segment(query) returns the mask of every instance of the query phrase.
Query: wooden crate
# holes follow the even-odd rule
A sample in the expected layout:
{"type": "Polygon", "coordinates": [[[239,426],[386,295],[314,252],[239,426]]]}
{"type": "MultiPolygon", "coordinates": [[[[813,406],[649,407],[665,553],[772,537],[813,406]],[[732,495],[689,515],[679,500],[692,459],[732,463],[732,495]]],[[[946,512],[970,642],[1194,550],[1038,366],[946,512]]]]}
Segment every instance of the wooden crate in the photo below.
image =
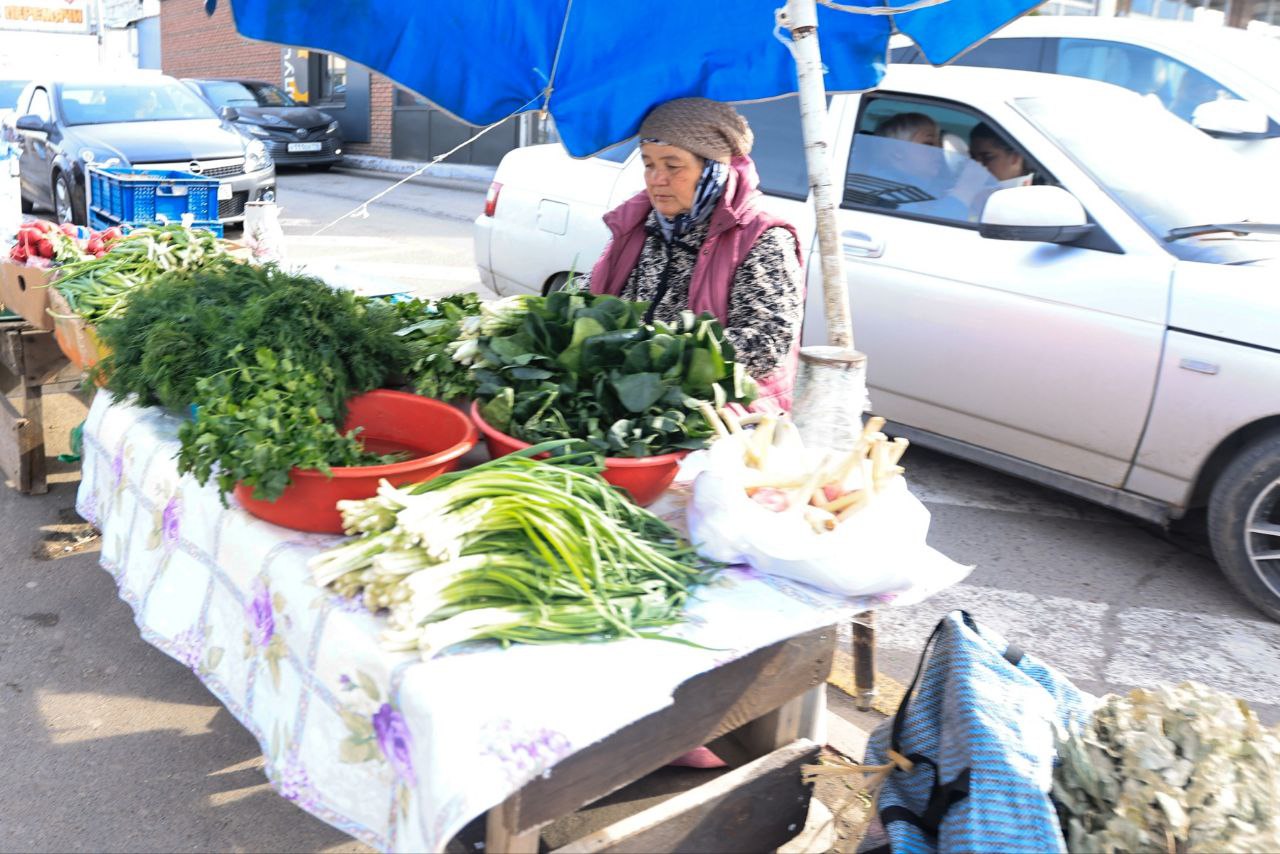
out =
{"type": "Polygon", "coordinates": [[[69,361],[77,368],[83,371],[95,365],[106,353],[92,325],[73,313],[65,300],[56,289],[49,288],[49,312],[54,323],[53,330],[57,344],[69,361]]]}

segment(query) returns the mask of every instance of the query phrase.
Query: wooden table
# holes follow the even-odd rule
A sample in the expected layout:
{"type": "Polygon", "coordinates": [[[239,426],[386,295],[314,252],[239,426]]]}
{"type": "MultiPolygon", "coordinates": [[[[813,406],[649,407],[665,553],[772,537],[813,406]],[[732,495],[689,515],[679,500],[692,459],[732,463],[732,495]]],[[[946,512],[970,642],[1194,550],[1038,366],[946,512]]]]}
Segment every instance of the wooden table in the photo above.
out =
{"type": "Polygon", "coordinates": [[[15,488],[26,495],[47,493],[45,444],[42,402],[44,393],[69,392],[80,388],[80,372],[75,370],[58,348],[52,332],[39,330],[20,318],[1,318],[0,323],[0,467],[13,481],[15,488]],[[14,404],[21,400],[21,412],[14,404]]]}
{"type": "Polygon", "coordinates": [[[559,854],[585,854],[589,852],[728,851],[770,851],[794,837],[806,823],[811,788],[803,782],[801,766],[816,762],[824,736],[825,683],[832,666],[838,630],[833,626],[785,640],[688,680],[676,691],[672,705],[639,721],[596,744],[560,761],[545,778],[536,779],[486,816],[485,851],[519,854],[538,851],[542,827],[655,771],[690,750],[709,743],[733,768],[717,778],[554,849],[559,854]]]}

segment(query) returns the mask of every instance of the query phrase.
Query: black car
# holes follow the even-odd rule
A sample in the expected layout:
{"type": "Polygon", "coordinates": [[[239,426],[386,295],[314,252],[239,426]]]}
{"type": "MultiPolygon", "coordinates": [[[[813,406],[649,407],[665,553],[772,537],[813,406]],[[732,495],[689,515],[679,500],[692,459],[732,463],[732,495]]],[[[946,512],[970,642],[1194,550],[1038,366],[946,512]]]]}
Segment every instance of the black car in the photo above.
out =
{"type": "Polygon", "coordinates": [[[235,79],[185,79],[183,81],[243,132],[263,142],[274,161],[279,165],[304,165],[323,170],[342,160],[343,142],[339,123],[326,113],[295,101],[279,86],[262,81],[235,79]]]}
{"type": "Polygon", "coordinates": [[[176,80],[157,74],[98,78],[92,80],[32,81],[19,97],[15,129],[21,140],[20,173],[22,211],[51,208],[59,222],[88,223],[86,177],[88,167],[115,166],[193,173],[218,180],[218,218],[225,226],[242,221],[248,201],[275,201],[275,167],[262,141],[241,134],[220,118],[208,104],[176,80]]]}

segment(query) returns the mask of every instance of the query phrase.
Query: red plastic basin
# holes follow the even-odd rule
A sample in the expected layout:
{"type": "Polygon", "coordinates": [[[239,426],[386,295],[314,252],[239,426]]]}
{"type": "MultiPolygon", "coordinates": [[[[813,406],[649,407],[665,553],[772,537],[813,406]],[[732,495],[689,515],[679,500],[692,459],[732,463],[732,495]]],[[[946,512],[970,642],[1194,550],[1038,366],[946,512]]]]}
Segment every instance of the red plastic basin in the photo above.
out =
{"type": "Polygon", "coordinates": [[[360,436],[366,448],[377,453],[409,452],[413,458],[388,465],[332,468],[332,478],[314,470],[293,469],[290,484],[276,502],[253,499],[252,489],[238,484],[233,494],[246,511],[264,520],[296,530],[321,533],[342,533],[341,515],[335,507],[339,500],[368,498],[375,495],[380,480],[385,479],[396,485],[421,482],[454,469],[479,440],[476,430],[465,414],[442,402],[412,394],[388,390],[375,390],[351,399],[344,429],[362,428],[360,436]]]}
{"type": "MultiPolygon", "coordinates": [[[[641,458],[605,458],[603,477],[609,483],[627,491],[634,501],[641,506],[646,506],[656,501],[673,481],[678,471],[678,463],[689,451],[681,451],[673,453],[641,458]]],[[[480,413],[479,402],[472,402],[471,417],[484,438],[491,457],[500,457],[531,446],[530,444],[502,432],[487,424],[480,413]]]]}

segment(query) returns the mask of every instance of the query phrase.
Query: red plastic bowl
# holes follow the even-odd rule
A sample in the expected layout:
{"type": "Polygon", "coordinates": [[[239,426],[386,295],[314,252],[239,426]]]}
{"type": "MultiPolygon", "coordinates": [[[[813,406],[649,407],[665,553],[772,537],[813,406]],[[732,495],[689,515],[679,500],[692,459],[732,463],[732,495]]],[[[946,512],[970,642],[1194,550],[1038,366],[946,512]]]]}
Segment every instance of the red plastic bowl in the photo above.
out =
{"type": "MultiPolygon", "coordinates": [[[[605,458],[603,477],[609,483],[627,491],[634,501],[641,506],[646,506],[657,500],[677,476],[679,461],[690,452],[680,451],[673,453],[641,458],[605,458]]],[[[471,418],[484,437],[490,456],[496,458],[530,447],[530,444],[497,430],[486,422],[480,414],[479,402],[473,402],[471,408],[471,418]]]]}
{"type": "Polygon", "coordinates": [[[454,469],[479,440],[476,430],[465,414],[442,402],[417,395],[389,390],[375,390],[351,399],[344,429],[363,428],[360,435],[365,447],[378,453],[409,452],[414,458],[393,464],[361,467],[333,467],[331,478],[315,470],[293,469],[290,485],[276,501],[255,500],[249,487],[237,485],[233,494],[246,511],[261,519],[296,530],[321,533],[342,533],[341,515],[336,508],[338,500],[367,498],[375,496],[380,479],[396,484],[421,482],[454,469]]]}

